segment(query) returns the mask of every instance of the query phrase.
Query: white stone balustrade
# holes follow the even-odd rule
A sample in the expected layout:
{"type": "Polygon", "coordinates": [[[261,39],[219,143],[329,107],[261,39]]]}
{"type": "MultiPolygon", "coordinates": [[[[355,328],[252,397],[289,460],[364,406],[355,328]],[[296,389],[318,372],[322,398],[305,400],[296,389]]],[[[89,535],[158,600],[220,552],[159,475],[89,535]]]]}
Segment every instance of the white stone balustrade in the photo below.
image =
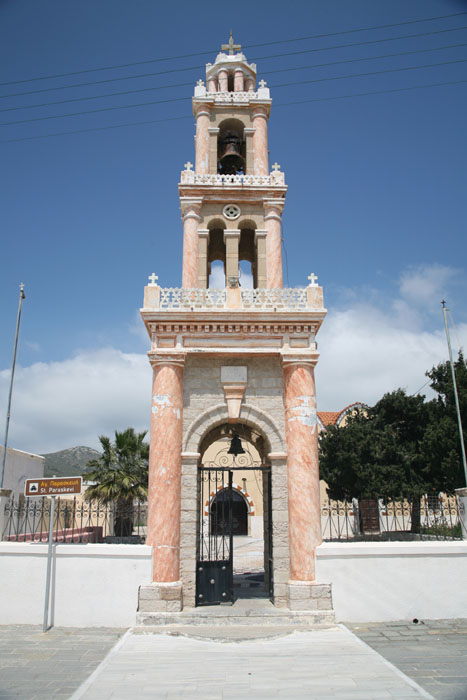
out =
{"type": "Polygon", "coordinates": [[[276,170],[268,175],[222,174],[197,174],[188,168],[181,172],[181,184],[219,186],[251,186],[258,187],[285,186],[285,176],[283,172],[276,170]]]}
{"type": "Polygon", "coordinates": [[[214,310],[230,309],[256,311],[303,311],[323,308],[322,294],[317,294],[321,287],[270,289],[237,289],[169,288],[161,288],[151,285],[145,288],[152,292],[145,295],[145,308],[173,311],[214,310]],[[312,288],[313,293],[309,294],[312,288]],[[157,294],[153,293],[157,290],[157,294]]]}

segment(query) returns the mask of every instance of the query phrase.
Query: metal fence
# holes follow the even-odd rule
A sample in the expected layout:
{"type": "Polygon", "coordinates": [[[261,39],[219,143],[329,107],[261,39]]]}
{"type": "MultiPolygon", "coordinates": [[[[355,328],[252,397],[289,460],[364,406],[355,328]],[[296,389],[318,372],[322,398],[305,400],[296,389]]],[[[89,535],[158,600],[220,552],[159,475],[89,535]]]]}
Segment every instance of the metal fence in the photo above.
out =
{"type": "MultiPolygon", "coordinates": [[[[462,539],[461,522],[459,518],[459,504],[454,496],[439,494],[412,500],[402,497],[355,499],[338,501],[325,498],[321,504],[321,522],[323,539],[327,541],[448,540],[462,539]]],[[[56,498],[53,531],[53,541],[61,543],[145,543],[147,528],[147,504],[140,502],[127,503],[117,502],[103,504],[96,501],[86,501],[80,498],[56,498]]],[[[25,498],[21,496],[18,500],[10,500],[5,507],[3,531],[0,535],[0,540],[18,542],[44,542],[48,540],[51,500],[47,498],[25,498]]]]}
{"type": "MultiPolygon", "coordinates": [[[[117,543],[122,542],[139,544],[145,542],[147,526],[147,504],[139,502],[130,503],[114,502],[106,504],[74,498],[57,498],[54,511],[53,541],[60,543],[117,543]]],[[[51,498],[31,499],[21,497],[17,500],[10,500],[5,507],[3,531],[0,536],[3,541],[24,542],[48,542],[50,520],[51,498]]]]}
{"type": "Polygon", "coordinates": [[[329,541],[339,541],[430,540],[449,540],[462,539],[461,522],[459,518],[459,505],[456,497],[443,494],[437,494],[414,499],[409,499],[402,496],[394,497],[357,499],[339,501],[327,499],[321,504],[321,520],[323,539],[329,541]]]}

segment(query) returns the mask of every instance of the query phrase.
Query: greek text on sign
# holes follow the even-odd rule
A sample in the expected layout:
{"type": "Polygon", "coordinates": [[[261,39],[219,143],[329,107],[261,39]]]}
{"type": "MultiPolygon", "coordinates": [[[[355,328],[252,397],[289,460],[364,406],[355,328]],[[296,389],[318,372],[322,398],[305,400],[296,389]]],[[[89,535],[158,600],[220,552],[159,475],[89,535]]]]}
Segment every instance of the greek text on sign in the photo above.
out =
{"type": "Polygon", "coordinates": [[[80,494],[82,491],[82,476],[75,477],[41,478],[25,479],[25,496],[29,497],[36,496],[46,496],[61,495],[80,494]]]}

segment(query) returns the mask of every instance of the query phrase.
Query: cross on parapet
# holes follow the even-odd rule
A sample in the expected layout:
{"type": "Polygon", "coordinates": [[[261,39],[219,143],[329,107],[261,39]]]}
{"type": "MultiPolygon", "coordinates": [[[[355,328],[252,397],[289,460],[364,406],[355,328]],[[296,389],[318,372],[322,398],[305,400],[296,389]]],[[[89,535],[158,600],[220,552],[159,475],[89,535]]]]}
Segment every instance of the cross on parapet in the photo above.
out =
{"type": "Polygon", "coordinates": [[[157,279],[158,281],[158,276],[153,272],[148,278],[150,285],[156,285],[157,279]]]}
{"type": "Polygon", "coordinates": [[[234,55],[235,51],[240,51],[241,49],[241,45],[239,44],[235,44],[233,38],[232,34],[232,30],[230,30],[230,38],[228,44],[224,44],[220,46],[222,51],[227,51],[228,49],[229,55],[234,55]]]}
{"type": "Polygon", "coordinates": [[[202,87],[200,86],[204,86],[204,81],[201,79],[200,78],[197,82],[197,86],[202,87]]]}
{"type": "Polygon", "coordinates": [[[317,286],[316,282],[318,278],[318,276],[313,273],[312,273],[308,276],[308,280],[310,281],[310,286],[317,286]]]}
{"type": "Polygon", "coordinates": [[[191,171],[193,165],[189,160],[188,162],[184,164],[184,166],[187,171],[191,171]]]}
{"type": "Polygon", "coordinates": [[[278,171],[279,171],[281,166],[276,162],[272,165],[272,169],[277,172],[278,171]]]}
{"type": "Polygon", "coordinates": [[[267,83],[263,78],[258,84],[260,88],[263,88],[267,86],[267,83]]]}

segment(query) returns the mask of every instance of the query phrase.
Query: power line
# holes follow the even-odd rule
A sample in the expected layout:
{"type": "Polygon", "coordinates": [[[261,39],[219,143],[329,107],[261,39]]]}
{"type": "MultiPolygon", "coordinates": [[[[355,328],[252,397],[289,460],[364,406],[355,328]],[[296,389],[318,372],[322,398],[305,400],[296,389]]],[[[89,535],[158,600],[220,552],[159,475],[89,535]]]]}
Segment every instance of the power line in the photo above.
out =
{"type": "MultiPolygon", "coordinates": [[[[376,60],[415,54],[426,52],[436,51],[467,46],[467,42],[458,44],[449,45],[438,47],[401,52],[376,56],[342,60],[296,67],[272,70],[265,73],[265,75],[281,72],[286,72],[338,65],[357,62],[376,60]]],[[[64,100],[0,109],[0,113],[41,107],[106,98],[159,90],[173,88],[191,86],[191,83],[174,84],[144,88],[134,90],[122,91],[97,95],[74,98],[64,100]]]]}
{"type": "MultiPolygon", "coordinates": [[[[46,116],[0,123],[0,126],[7,126],[70,117],[131,108],[135,107],[150,106],[157,104],[188,100],[188,97],[170,98],[163,100],[152,101],[140,103],[102,108],[58,115],[52,115],[46,116]]],[[[467,59],[458,59],[460,60],[449,61],[423,65],[382,70],[349,75],[314,79],[270,86],[275,89],[297,85],[348,79],[351,78],[364,77],[389,73],[406,71],[454,64],[467,62],[467,59]]]]}
{"type": "MultiPolygon", "coordinates": [[[[395,27],[450,18],[465,15],[467,12],[462,12],[439,16],[401,22],[347,30],[336,32],[312,35],[303,37],[252,44],[246,44],[241,48],[259,48],[265,46],[275,45],[328,37],[395,27]]],[[[210,50],[168,57],[164,57],[120,64],[57,74],[36,77],[14,81],[0,83],[0,86],[3,86],[71,76],[106,70],[117,69],[152,63],[190,58],[214,53],[220,50],[216,48],[210,50]]]]}
{"type": "MultiPolygon", "coordinates": [[[[282,103],[277,103],[274,107],[284,107],[313,102],[321,102],[359,97],[362,97],[400,92],[444,86],[452,86],[467,83],[467,79],[455,81],[441,82],[428,84],[374,91],[369,91],[361,93],[355,93],[328,97],[314,98],[306,100],[297,101],[282,103]]],[[[148,120],[101,127],[94,127],[70,131],[61,132],[57,132],[49,134],[1,140],[0,144],[33,140],[84,133],[136,126],[166,122],[184,119],[192,119],[192,115],[169,117],[153,120],[148,120]]]]}
{"type": "MultiPolygon", "coordinates": [[[[467,25],[453,28],[400,36],[336,45],[326,47],[307,49],[298,51],[253,58],[252,61],[263,60],[282,57],[346,48],[350,48],[358,46],[364,46],[410,38],[415,38],[440,34],[467,29],[467,25]]],[[[68,85],[23,92],[0,95],[0,99],[36,94],[74,88],[85,87],[107,83],[124,81],[156,76],[171,73],[195,70],[203,70],[206,66],[198,66],[194,67],[188,67],[163,71],[144,73],[131,76],[117,77],[68,85]]]]}

